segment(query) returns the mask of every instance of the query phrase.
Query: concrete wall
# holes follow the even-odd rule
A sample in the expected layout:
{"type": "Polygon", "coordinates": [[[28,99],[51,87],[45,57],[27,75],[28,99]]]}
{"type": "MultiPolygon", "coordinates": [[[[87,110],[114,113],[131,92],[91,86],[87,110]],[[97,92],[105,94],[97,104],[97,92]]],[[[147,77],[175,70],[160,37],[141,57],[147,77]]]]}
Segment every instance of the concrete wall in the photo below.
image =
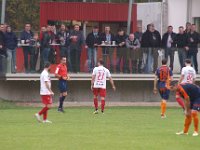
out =
{"type": "MultiPolygon", "coordinates": [[[[114,92],[113,92],[108,82],[107,98],[106,96],[107,101],[121,102],[143,102],[156,101],[160,101],[160,99],[159,95],[155,95],[152,93],[153,87],[153,81],[115,81],[116,86],[118,91],[114,92]]],[[[24,102],[40,102],[39,89],[39,81],[0,81],[0,98],[2,98],[8,100],[24,102]]],[[[78,102],[88,102],[93,100],[92,91],[91,93],[90,86],[90,81],[73,81],[69,82],[69,94],[67,98],[67,101],[78,102]]],[[[57,81],[53,81],[52,84],[52,88],[55,93],[55,101],[58,101],[59,96],[59,92],[57,88],[57,81]]],[[[170,101],[174,101],[174,95],[172,98],[172,95],[170,101]]]]}

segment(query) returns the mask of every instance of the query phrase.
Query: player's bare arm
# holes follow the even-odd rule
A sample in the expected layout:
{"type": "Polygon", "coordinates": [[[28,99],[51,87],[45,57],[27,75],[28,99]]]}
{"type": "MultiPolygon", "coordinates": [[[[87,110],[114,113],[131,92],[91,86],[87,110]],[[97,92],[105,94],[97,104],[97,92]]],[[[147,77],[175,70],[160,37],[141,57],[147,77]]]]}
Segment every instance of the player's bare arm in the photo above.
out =
{"type": "Polygon", "coordinates": [[[181,76],[178,83],[179,84],[183,81],[184,77],[184,75],[181,75],[181,76]]]}
{"type": "Polygon", "coordinates": [[[54,94],[49,85],[47,81],[45,81],[45,85],[47,89],[48,89],[51,94],[51,95],[55,95],[54,94]]]}
{"type": "Polygon", "coordinates": [[[158,78],[156,74],[154,80],[154,84],[153,93],[156,94],[157,94],[157,86],[158,78]]]}
{"type": "Polygon", "coordinates": [[[92,75],[91,86],[91,90],[93,90],[94,83],[95,77],[95,75],[92,75]]]}
{"type": "Polygon", "coordinates": [[[112,87],[115,92],[116,88],[113,80],[111,76],[109,79],[112,87]]]}

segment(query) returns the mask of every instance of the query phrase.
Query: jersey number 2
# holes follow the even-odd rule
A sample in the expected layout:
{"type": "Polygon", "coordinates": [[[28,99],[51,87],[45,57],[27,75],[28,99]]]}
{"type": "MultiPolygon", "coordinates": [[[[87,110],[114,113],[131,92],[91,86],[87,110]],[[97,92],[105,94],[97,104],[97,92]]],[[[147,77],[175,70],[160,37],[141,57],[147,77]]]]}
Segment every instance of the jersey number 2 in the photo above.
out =
{"type": "Polygon", "coordinates": [[[98,80],[103,80],[104,77],[104,73],[100,72],[98,74],[98,80]]]}

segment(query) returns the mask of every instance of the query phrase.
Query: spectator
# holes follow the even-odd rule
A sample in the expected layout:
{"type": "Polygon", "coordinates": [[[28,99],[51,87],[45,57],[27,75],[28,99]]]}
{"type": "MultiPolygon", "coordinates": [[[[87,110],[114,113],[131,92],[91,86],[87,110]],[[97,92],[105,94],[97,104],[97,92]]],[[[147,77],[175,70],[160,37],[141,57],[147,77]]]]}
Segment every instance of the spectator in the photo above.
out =
{"type": "Polygon", "coordinates": [[[91,72],[92,72],[93,68],[97,65],[97,49],[96,45],[97,46],[101,43],[100,41],[100,37],[99,28],[96,26],[94,26],[92,32],[87,35],[86,42],[87,47],[88,61],[88,71],[91,72]]]}
{"type": "MultiPolygon", "coordinates": [[[[50,47],[51,49],[50,45],[52,41],[53,37],[52,39],[51,26],[49,25],[48,24],[45,32],[43,32],[41,43],[42,51],[42,56],[43,64],[47,63],[48,61],[49,63],[49,59],[50,47]]],[[[43,69],[43,66],[42,67],[43,69]]]]}
{"type": "Polygon", "coordinates": [[[138,25],[137,30],[134,34],[134,37],[139,40],[140,44],[142,40],[142,35],[143,35],[142,31],[142,27],[140,25],[139,27],[138,25]]]}
{"type": "Polygon", "coordinates": [[[34,34],[33,39],[30,40],[30,44],[33,48],[34,54],[34,70],[36,70],[37,60],[38,62],[39,48],[40,47],[39,36],[37,32],[35,33],[34,34]]]}
{"type": "Polygon", "coordinates": [[[0,26],[0,73],[3,73],[5,70],[6,64],[5,60],[6,56],[5,43],[5,36],[3,32],[4,26],[2,23],[0,26]]]}
{"type": "MultiPolygon", "coordinates": [[[[113,72],[114,70],[114,66],[113,68],[114,64],[114,58],[113,56],[114,48],[110,47],[104,47],[102,50],[103,60],[105,64],[106,67],[108,67],[107,64],[107,56],[109,56],[110,66],[110,71],[113,72]]],[[[115,37],[114,36],[111,32],[110,26],[105,26],[105,28],[104,33],[101,34],[101,38],[100,39],[106,43],[104,44],[109,44],[107,45],[111,44],[112,41],[115,41],[115,37]]]]}
{"type": "Polygon", "coordinates": [[[182,26],[179,27],[179,32],[176,37],[175,41],[177,45],[178,53],[179,60],[180,64],[180,68],[181,66],[180,70],[184,67],[184,63],[187,55],[187,51],[189,50],[188,44],[189,38],[188,40],[188,36],[184,31],[184,27],[182,26]]]}
{"type": "Polygon", "coordinates": [[[127,53],[127,57],[131,58],[132,69],[132,73],[141,73],[142,56],[141,49],[139,49],[141,45],[140,44],[139,39],[135,38],[134,34],[130,34],[128,39],[126,41],[126,47],[130,50],[129,52],[131,53],[127,53]],[[139,63],[138,61],[139,59],[139,63]]]}
{"type": "Polygon", "coordinates": [[[42,27],[41,27],[39,39],[40,43],[40,53],[39,51],[40,55],[40,65],[39,72],[41,72],[42,71],[44,66],[43,53],[43,48],[44,50],[43,43],[42,45],[44,35],[46,32],[47,31],[45,26],[44,26],[42,27]]]}
{"type": "Polygon", "coordinates": [[[117,46],[118,44],[117,51],[117,73],[120,73],[120,65],[123,57],[123,71],[125,74],[126,70],[128,73],[127,64],[128,66],[127,61],[127,55],[126,50],[127,52],[126,45],[126,39],[129,37],[125,34],[124,30],[120,29],[119,28],[118,33],[115,38],[116,42],[117,46]]]}
{"type": "Polygon", "coordinates": [[[141,43],[143,48],[145,48],[145,52],[147,55],[145,67],[144,69],[145,73],[151,73],[152,71],[152,63],[153,65],[153,72],[155,72],[157,68],[158,64],[158,48],[160,48],[161,44],[161,38],[160,33],[156,30],[155,29],[154,25],[152,24],[148,24],[147,27],[147,31],[143,34],[142,38],[142,42],[141,43]]]}
{"type": "Polygon", "coordinates": [[[76,72],[74,73],[80,72],[80,59],[81,55],[82,47],[85,43],[83,34],[80,30],[80,26],[76,24],[75,26],[74,24],[74,29],[70,34],[70,45],[69,43],[70,51],[70,59],[71,59],[70,61],[72,65],[72,72],[76,72]]]}
{"type": "Polygon", "coordinates": [[[17,37],[13,31],[12,33],[12,30],[10,26],[7,26],[7,31],[5,33],[5,44],[7,55],[7,72],[10,73],[16,73],[16,52],[17,44],[18,42],[17,37]]]}
{"type": "Polygon", "coordinates": [[[187,34],[190,33],[192,25],[190,22],[187,22],[186,25],[185,33],[187,34]]]}
{"type": "Polygon", "coordinates": [[[61,24],[60,31],[59,30],[56,36],[56,38],[58,42],[60,45],[60,57],[63,58],[61,57],[66,57],[67,59],[67,64],[69,71],[71,68],[71,63],[69,62],[70,58],[69,49],[69,36],[70,34],[67,27],[63,24],[61,24]]]}
{"type": "Polygon", "coordinates": [[[168,61],[168,57],[170,57],[170,67],[173,72],[174,57],[174,53],[176,48],[175,37],[176,39],[176,33],[173,32],[173,28],[172,26],[168,26],[167,32],[163,35],[162,40],[162,48],[164,48],[165,52],[165,57],[168,61]]]}
{"type": "MultiPolygon", "coordinates": [[[[27,72],[27,73],[31,71],[31,72],[34,71],[34,58],[33,47],[29,46],[22,46],[24,55],[24,60],[25,72],[27,72]],[[30,63],[28,57],[30,54],[30,63]],[[30,65],[30,70],[29,67],[29,63],[30,65]]],[[[24,41],[23,45],[24,44],[30,44],[30,39],[34,38],[33,37],[33,32],[31,30],[31,25],[30,23],[26,23],[25,26],[25,28],[23,32],[22,30],[20,37],[21,41],[24,41]]]]}
{"type": "Polygon", "coordinates": [[[187,58],[191,59],[193,62],[193,63],[196,73],[198,73],[198,66],[197,57],[198,49],[199,37],[199,33],[196,32],[196,25],[194,24],[192,24],[191,29],[192,30],[188,33],[189,43],[188,42],[189,49],[188,53],[187,58]]]}

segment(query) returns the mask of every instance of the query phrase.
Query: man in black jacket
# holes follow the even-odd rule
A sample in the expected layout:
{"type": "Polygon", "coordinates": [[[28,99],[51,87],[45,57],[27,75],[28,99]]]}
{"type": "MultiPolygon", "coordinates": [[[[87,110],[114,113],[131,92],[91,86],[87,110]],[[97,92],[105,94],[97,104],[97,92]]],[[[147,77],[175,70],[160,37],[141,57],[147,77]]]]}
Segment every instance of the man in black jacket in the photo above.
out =
{"type": "Polygon", "coordinates": [[[173,28],[172,26],[168,26],[168,31],[163,35],[162,40],[162,48],[164,48],[165,52],[165,57],[168,61],[168,57],[170,57],[170,66],[171,70],[173,70],[174,58],[174,54],[176,47],[175,39],[176,37],[176,33],[173,32],[173,28]]]}
{"type": "Polygon", "coordinates": [[[152,71],[155,72],[157,68],[158,64],[158,50],[161,46],[161,38],[160,33],[156,30],[155,29],[155,28],[153,24],[148,24],[147,27],[147,31],[143,34],[142,38],[142,42],[141,44],[143,48],[147,48],[146,49],[145,53],[147,53],[147,57],[145,67],[144,69],[145,73],[152,73],[152,71]],[[153,71],[152,68],[152,63],[153,65],[153,71]]]}
{"type": "Polygon", "coordinates": [[[86,41],[88,58],[88,71],[91,72],[92,72],[93,68],[97,65],[97,46],[102,43],[100,41],[100,37],[99,28],[96,26],[94,26],[93,29],[93,31],[87,35],[86,41]]]}
{"type": "Polygon", "coordinates": [[[181,67],[180,70],[184,67],[184,63],[187,55],[187,53],[189,49],[188,44],[188,40],[189,42],[188,35],[184,32],[184,28],[185,27],[181,26],[179,28],[179,33],[177,35],[175,39],[175,43],[177,44],[178,54],[180,66],[181,67]]]}
{"type": "MultiPolygon", "coordinates": [[[[4,33],[0,30],[0,74],[4,72],[6,67],[5,65],[7,65],[3,62],[7,62],[4,60],[6,60],[6,56],[5,43],[5,37],[4,33]]],[[[5,25],[1,24],[0,26],[4,27],[3,26],[5,25]]]]}
{"type": "Polygon", "coordinates": [[[128,68],[127,57],[126,39],[129,37],[125,34],[124,30],[120,29],[119,28],[118,33],[115,38],[116,42],[117,46],[118,44],[117,51],[117,73],[120,73],[120,65],[123,57],[123,71],[124,73],[128,73],[130,72],[128,68]]]}
{"type": "MultiPolygon", "coordinates": [[[[23,46],[24,61],[25,71],[25,72],[34,71],[34,49],[30,46],[23,46]],[[29,67],[29,62],[28,55],[30,55],[30,70],[29,67]]],[[[31,30],[31,25],[30,23],[26,23],[25,26],[25,28],[23,32],[22,30],[20,37],[21,41],[23,41],[22,45],[23,44],[30,44],[30,41],[33,37],[33,32],[31,30]]]]}
{"type": "MultiPolygon", "coordinates": [[[[104,47],[102,51],[103,59],[104,62],[106,67],[108,67],[107,64],[107,56],[109,56],[110,66],[110,71],[113,72],[114,70],[114,55],[113,57],[114,48],[110,47],[104,47]]],[[[105,26],[105,32],[101,34],[101,38],[100,36],[101,41],[103,41],[107,44],[110,45],[114,40],[115,42],[115,38],[114,36],[111,32],[110,30],[110,26],[105,26]]]]}
{"type": "Polygon", "coordinates": [[[192,61],[193,59],[193,64],[197,74],[198,72],[198,66],[197,57],[198,49],[199,37],[199,33],[196,32],[196,25],[194,24],[192,24],[191,29],[192,30],[188,33],[189,43],[188,42],[189,50],[187,56],[187,58],[191,59],[192,61]]]}

